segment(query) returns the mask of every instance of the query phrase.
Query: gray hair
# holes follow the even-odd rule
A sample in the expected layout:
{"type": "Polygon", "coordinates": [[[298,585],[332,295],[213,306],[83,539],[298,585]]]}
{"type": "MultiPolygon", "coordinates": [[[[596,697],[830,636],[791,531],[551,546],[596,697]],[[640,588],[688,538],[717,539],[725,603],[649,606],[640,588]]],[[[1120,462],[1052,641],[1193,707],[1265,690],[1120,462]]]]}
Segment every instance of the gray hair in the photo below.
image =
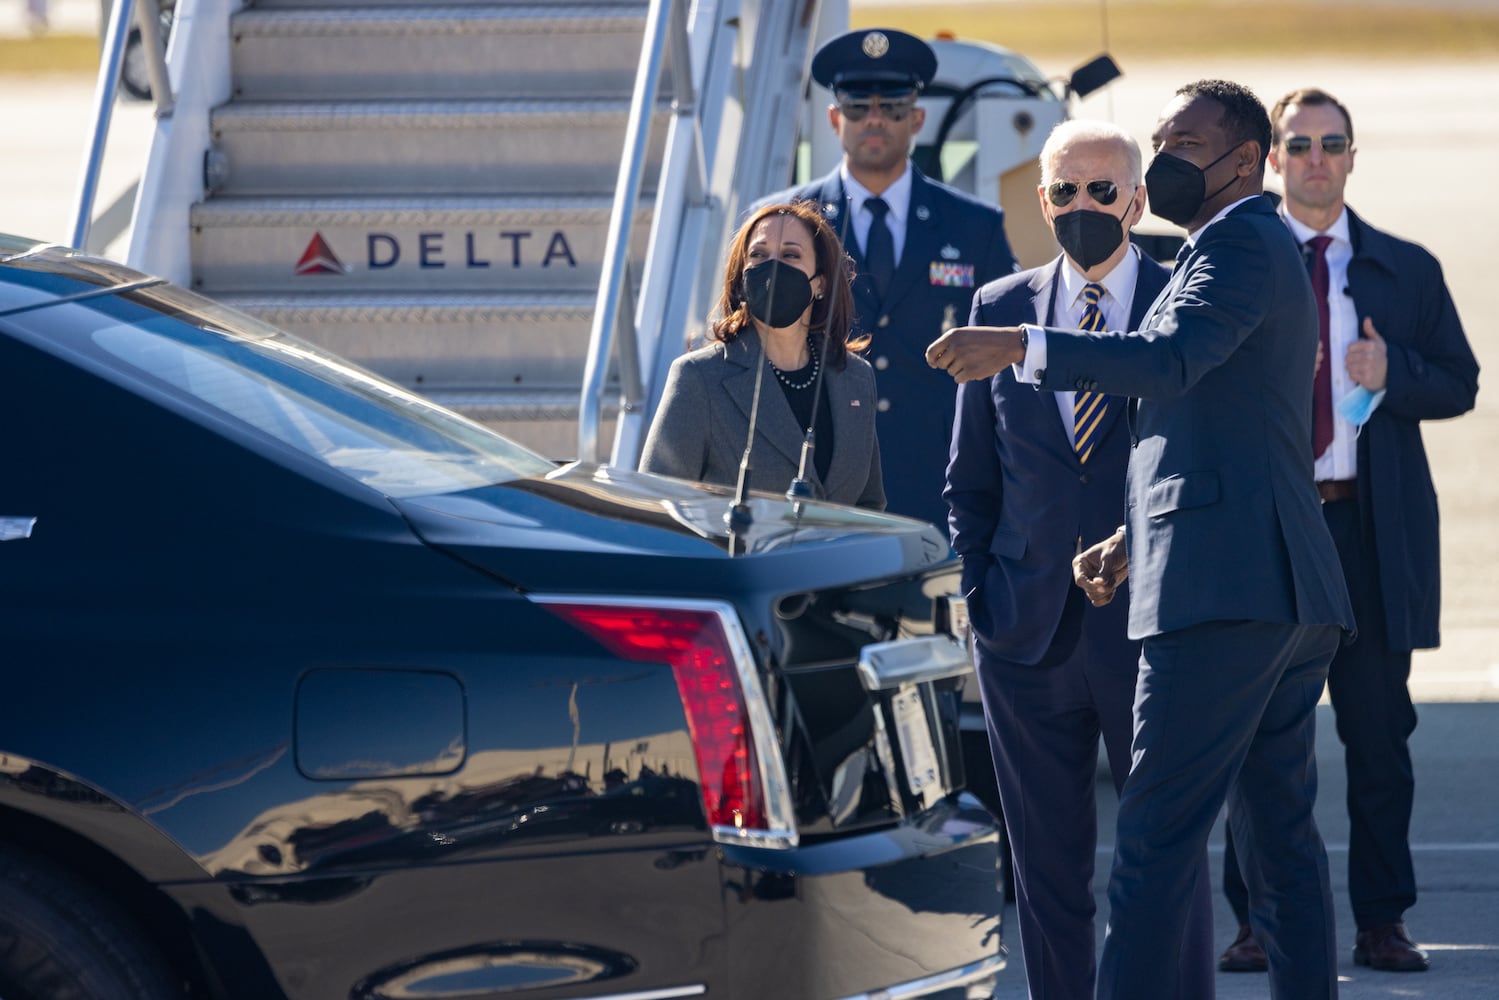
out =
{"type": "Polygon", "coordinates": [[[1140,147],[1134,138],[1122,128],[1110,122],[1084,119],[1065,120],[1055,126],[1044,143],[1039,159],[1042,184],[1049,184],[1054,177],[1053,166],[1058,158],[1074,145],[1085,143],[1110,142],[1117,144],[1124,153],[1129,174],[1128,182],[1137,186],[1142,183],[1142,159],[1140,147]]]}

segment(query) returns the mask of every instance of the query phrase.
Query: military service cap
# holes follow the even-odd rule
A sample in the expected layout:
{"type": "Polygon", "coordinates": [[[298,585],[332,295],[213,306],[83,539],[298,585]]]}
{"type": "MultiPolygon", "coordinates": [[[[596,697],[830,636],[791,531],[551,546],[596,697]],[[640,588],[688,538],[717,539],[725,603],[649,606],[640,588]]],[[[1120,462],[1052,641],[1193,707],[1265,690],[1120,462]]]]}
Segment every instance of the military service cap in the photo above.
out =
{"type": "Polygon", "coordinates": [[[906,93],[924,88],[936,74],[937,58],[931,47],[916,36],[893,29],[876,28],[848,32],[825,43],[814,56],[811,66],[812,76],[817,83],[830,90],[859,96],[906,93]]]}

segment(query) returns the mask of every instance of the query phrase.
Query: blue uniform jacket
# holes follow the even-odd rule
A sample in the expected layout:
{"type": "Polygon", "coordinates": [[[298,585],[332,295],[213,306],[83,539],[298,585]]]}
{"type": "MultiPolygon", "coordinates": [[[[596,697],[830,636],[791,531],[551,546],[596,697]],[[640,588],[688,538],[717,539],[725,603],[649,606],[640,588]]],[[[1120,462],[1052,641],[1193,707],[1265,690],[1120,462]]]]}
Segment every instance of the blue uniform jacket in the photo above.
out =
{"type": "Polygon", "coordinates": [[[878,392],[877,430],[882,460],[888,472],[885,483],[888,511],[944,524],[948,508],[942,496],[956,396],[951,376],[926,364],[925,348],[945,330],[965,322],[976,287],[1015,270],[1016,264],[1003,228],[1003,214],[998,208],[927,178],[912,165],[913,181],[905,242],[898,267],[884,302],[878,299],[871,279],[862,271],[862,250],[853,238],[846,197],[838,170],[812,183],[764,198],[757,205],[804,200],[816,201],[856,264],[854,291],[856,331],[873,335],[867,355],[875,370],[878,392]]]}

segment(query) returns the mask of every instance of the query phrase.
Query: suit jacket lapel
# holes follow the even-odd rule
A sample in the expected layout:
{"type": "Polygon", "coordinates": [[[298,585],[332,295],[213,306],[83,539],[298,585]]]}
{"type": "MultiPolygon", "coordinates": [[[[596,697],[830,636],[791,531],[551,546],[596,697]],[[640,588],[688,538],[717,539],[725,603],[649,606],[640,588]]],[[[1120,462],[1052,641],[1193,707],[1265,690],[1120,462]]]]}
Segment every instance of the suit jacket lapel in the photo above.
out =
{"type": "MultiPolygon", "coordinates": [[[[1129,331],[1140,330],[1142,322],[1167,282],[1166,277],[1156,268],[1149,266],[1149,259],[1143,255],[1139,263],[1138,277],[1131,302],[1129,317],[1129,331]]],[[[1113,425],[1127,409],[1130,401],[1124,397],[1111,396],[1109,406],[1104,416],[1098,437],[1100,441],[1109,432],[1113,425]]]]}
{"type": "Polygon", "coordinates": [[[843,185],[839,169],[822,178],[816,193],[820,209],[826,221],[838,236],[843,248],[854,263],[855,280],[852,288],[855,307],[855,322],[861,332],[866,332],[879,312],[880,303],[874,292],[872,279],[865,273],[862,249],[855,240],[850,199],[843,185]]]}
{"type": "Polygon", "coordinates": [[[824,386],[830,409],[834,436],[841,446],[833,448],[824,495],[860,496],[869,471],[869,456],[876,439],[876,415],[873,407],[860,404],[859,389],[863,379],[853,375],[851,363],[841,371],[824,366],[824,386]]]}
{"type": "Polygon", "coordinates": [[[1147,315],[1151,314],[1154,306],[1161,293],[1170,281],[1170,276],[1161,272],[1158,268],[1147,266],[1150,259],[1142,254],[1139,273],[1131,307],[1129,321],[1131,331],[1142,329],[1147,315]]]}
{"type": "MultiPolygon", "coordinates": [[[[930,263],[937,258],[941,237],[941,219],[938,206],[930,196],[931,186],[912,165],[912,183],[910,203],[907,210],[905,241],[897,268],[882,304],[899,301],[909,294],[917,282],[930,282],[930,263]]],[[[961,325],[965,317],[953,317],[961,325]]]]}
{"type": "MultiPolygon", "coordinates": [[[[790,461],[794,468],[798,463],[803,430],[797,426],[795,417],[774,375],[766,371],[762,378],[759,412],[756,416],[756,434],[772,446],[790,461]]],[[[748,422],[754,409],[755,375],[761,364],[759,338],[753,328],[747,328],[727,345],[726,356],[730,370],[722,382],[726,394],[748,422]]]]}
{"type": "Polygon", "coordinates": [[[820,208],[826,221],[838,236],[845,249],[862,271],[862,250],[857,246],[853,233],[850,200],[843,186],[840,172],[835,169],[832,173],[823,178],[818,194],[820,208]]]}
{"type": "MultiPolygon", "coordinates": [[[[1059,255],[1050,267],[1039,268],[1029,283],[1033,296],[1031,300],[1032,316],[1030,321],[1043,326],[1060,326],[1055,305],[1059,296],[1061,270],[1065,259],[1059,255]]],[[[1033,394],[1038,405],[1049,412],[1049,417],[1041,420],[1037,426],[1051,426],[1052,446],[1058,453],[1075,456],[1070,437],[1070,429],[1065,424],[1055,392],[1037,392],[1033,394]]]]}

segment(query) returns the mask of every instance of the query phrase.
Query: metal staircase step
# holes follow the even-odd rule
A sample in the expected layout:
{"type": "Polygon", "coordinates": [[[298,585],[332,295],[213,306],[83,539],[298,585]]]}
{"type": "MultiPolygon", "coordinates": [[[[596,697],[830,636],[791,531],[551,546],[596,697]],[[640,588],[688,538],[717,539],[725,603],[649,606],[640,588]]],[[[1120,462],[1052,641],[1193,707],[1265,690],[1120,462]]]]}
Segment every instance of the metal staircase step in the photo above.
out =
{"type": "MultiPolygon", "coordinates": [[[[227,165],[227,180],[217,191],[233,195],[333,195],[358,192],[363,194],[613,192],[628,118],[628,100],[401,101],[277,103],[232,103],[213,110],[210,125],[215,146],[227,165]]],[[[662,104],[653,118],[643,189],[654,191],[665,141],[668,108],[662,104]]]]}
{"type": "MultiPolygon", "coordinates": [[[[599,282],[611,202],[608,196],[481,198],[215,198],[195,205],[191,211],[193,287],[212,294],[247,292],[308,294],[384,292],[420,289],[436,292],[594,292],[599,282]]],[[[632,231],[630,260],[633,273],[640,274],[650,229],[651,208],[638,209],[632,231]]]]}
{"type": "Polygon", "coordinates": [[[251,314],[420,392],[468,392],[504,389],[547,391],[565,388],[575,395],[582,378],[594,301],[592,293],[561,293],[550,295],[501,294],[384,294],[302,294],[298,295],[234,294],[219,296],[220,302],[251,314]]]}
{"type": "Polygon", "coordinates": [[[416,4],[244,10],[231,18],[231,55],[236,97],[247,99],[301,99],[466,96],[594,96],[630,92],[644,36],[645,4],[532,4],[485,5],[416,4]]]}
{"type": "MultiPolygon", "coordinates": [[[[553,459],[575,458],[580,391],[594,301],[592,294],[566,293],[553,295],[321,294],[302,295],[226,294],[218,300],[328,349],[499,432],[553,459]]],[[[604,408],[605,424],[611,434],[618,408],[616,394],[608,395],[604,408]]]]}

